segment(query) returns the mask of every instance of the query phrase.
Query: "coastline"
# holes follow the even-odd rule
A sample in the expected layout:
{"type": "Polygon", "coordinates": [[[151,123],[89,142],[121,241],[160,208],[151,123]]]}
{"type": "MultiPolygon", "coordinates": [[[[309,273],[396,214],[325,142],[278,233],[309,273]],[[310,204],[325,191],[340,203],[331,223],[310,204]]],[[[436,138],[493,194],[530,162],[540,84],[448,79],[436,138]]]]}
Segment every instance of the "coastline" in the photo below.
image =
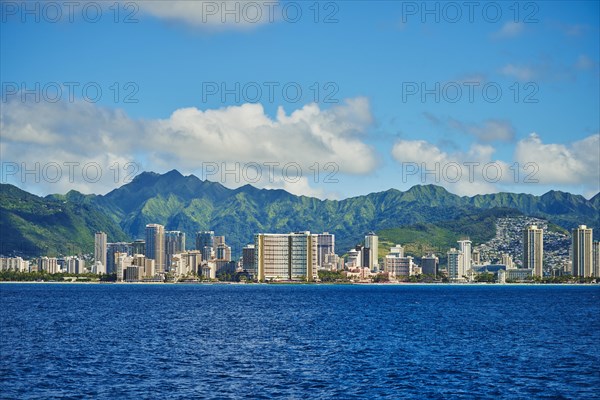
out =
{"type": "Polygon", "coordinates": [[[48,284],[53,285],[57,284],[66,285],[96,285],[100,284],[107,285],[232,285],[236,286],[257,285],[298,286],[298,285],[321,286],[338,286],[342,285],[363,286],[455,286],[459,287],[504,286],[600,286],[600,283],[534,283],[530,282],[516,283],[484,283],[480,282],[466,283],[436,283],[414,282],[387,282],[383,283],[363,282],[309,282],[285,282],[265,283],[253,282],[249,283],[233,282],[104,282],[94,281],[90,282],[80,281],[0,281],[0,284],[48,284]]]}

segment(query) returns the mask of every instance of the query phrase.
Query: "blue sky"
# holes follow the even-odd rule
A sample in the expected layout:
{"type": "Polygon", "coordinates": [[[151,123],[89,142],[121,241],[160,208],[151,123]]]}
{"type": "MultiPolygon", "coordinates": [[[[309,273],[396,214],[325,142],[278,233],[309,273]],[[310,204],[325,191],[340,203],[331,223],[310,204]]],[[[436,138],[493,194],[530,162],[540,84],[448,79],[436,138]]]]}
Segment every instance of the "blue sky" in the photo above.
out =
{"type": "Polygon", "coordinates": [[[477,2],[472,11],[462,2],[280,2],[152,2],[130,2],[114,3],[84,2],[71,12],[65,2],[29,3],[3,2],[1,30],[2,129],[0,153],[2,161],[2,180],[39,194],[77,190],[102,194],[124,183],[126,172],[181,170],[234,187],[249,183],[260,187],[283,188],[297,194],[341,198],[394,188],[404,190],[418,183],[436,183],[455,193],[467,195],[507,191],[541,194],[553,188],[591,196],[599,191],[600,170],[599,117],[599,2],[477,2]],[[68,180],[68,163],[78,163],[68,180]],[[257,4],[264,18],[254,18],[257,4]],[[336,172],[332,179],[324,180],[328,172],[336,172]],[[225,169],[239,174],[221,175],[225,169]]]}

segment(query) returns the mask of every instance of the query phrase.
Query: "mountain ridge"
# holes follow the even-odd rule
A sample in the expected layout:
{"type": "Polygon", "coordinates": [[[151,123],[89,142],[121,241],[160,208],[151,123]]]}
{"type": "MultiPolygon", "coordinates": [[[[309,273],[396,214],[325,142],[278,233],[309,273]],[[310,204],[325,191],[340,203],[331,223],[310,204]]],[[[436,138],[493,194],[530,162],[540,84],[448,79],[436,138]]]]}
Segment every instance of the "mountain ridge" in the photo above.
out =
{"type": "MultiPolygon", "coordinates": [[[[86,249],[85,241],[90,240],[93,249],[93,229],[109,230],[109,241],[143,238],[146,223],[161,223],[169,230],[180,230],[186,232],[188,247],[193,248],[194,233],[199,230],[211,230],[224,235],[236,254],[241,253],[241,246],[252,241],[252,234],[259,232],[283,232],[299,230],[326,231],[336,234],[338,253],[361,241],[365,232],[418,224],[455,220],[491,209],[514,209],[526,215],[544,218],[566,229],[585,223],[597,231],[600,227],[600,193],[588,200],[582,196],[558,191],[550,191],[540,196],[530,194],[505,192],[471,196],[459,196],[438,185],[416,185],[405,191],[393,189],[337,200],[320,199],[307,196],[297,196],[282,189],[260,189],[248,184],[232,190],[217,182],[204,181],[193,175],[185,176],[175,169],[163,174],[144,172],[134,177],[132,181],[103,195],[83,194],[72,190],[63,195],[55,194],[39,197],[25,192],[40,204],[46,202],[53,208],[59,203],[67,204],[66,212],[79,228],[79,235],[69,236],[65,226],[60,228],[65,240],[86,249]],[[95,216],[95,222],[84,216],[82,212],[95,216]]],[[[1,195],[0,208],[8,218],[2,218],[0,228],[22,233],[30,248],[45,236],[27,234],[32,228],[41,229],[33,214],[27,221],[19,221],[18,197],[1,195]]],[[[16,186],[2,184],[0,192],[15,193],[16,186]]],[[[59,247],[56,238],[51,238],[50,245],[59,247]]],[[[4,253],[11,250],[3,244],[0,249],[4,253]]]]}

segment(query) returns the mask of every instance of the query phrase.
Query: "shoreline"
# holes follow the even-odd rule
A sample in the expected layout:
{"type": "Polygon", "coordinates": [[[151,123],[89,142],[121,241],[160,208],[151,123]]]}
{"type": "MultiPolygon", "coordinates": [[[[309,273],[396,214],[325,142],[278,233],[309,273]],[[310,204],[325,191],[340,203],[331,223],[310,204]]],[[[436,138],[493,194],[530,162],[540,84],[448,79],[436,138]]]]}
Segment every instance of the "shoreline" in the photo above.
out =
{"type": "Polygon", "coordinates": [[[436,283],[414,282],[387,282],[383,283],[363,282],[313,282],[309,283],[305,282],[286,282],[264,283],[253,282],[249,283],[233,282],[105,282],[91,281],[92,282],[81,281],[0,281],[0,284],[48,284],[52,285],[56,284],[67,285],[97,285],[101,284],[106,285],[233,285],[237,286],[254,285],[302,286],[306,285],[313,286],[347,286],[351,285],[356,286],[456,286],[460,287],[487,286],[600,286],[600,283],[534,283],[530,282],[516,283],[484,283],[480,282],[468,283],[436,283]]]}

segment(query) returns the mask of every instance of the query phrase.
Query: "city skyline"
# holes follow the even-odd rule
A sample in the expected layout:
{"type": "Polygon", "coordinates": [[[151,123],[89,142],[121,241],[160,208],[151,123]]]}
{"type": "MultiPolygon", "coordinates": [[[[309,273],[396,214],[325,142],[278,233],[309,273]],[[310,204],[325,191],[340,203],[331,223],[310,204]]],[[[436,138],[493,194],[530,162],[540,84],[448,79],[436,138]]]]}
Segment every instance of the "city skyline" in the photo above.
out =
{"type": "Polygon", "coordinates": [[[254,235],[254,242],[245,246],[239,261],[232,261],[231,248],[226,245],[225,236],[215,235],[214,231],[199,231],[196,235],[195,250],[185,249],[185,235],[178,231],[167,231],[170,235],[165,235],[164,226],[157,224],[147,224],[146,233],[151,249],[139,240],[129,243],[107,243],[107,235],[103,232],[96,232],[95,239],[93,266],[86,270],[85,260],[76,256],[60,258],[43,256],[35,259],[33,264],[18,257],[2,257],[0,271],[71,273],[116,274],[117,281],[162,281],[164,274],[171,274],[184,279],[192,275],[214,280],[228,274],[242,273],[259,282],[272,281],[318,281],[318,271],[342,271],[347,276],[362,280],[375,279],[382,273],[389,279],[403,279],[413,276],[430,275],[434,278],[444,275],[451,282],[472,282],[474,278],[491,272],[500,283],[553,276],[557,273],[575,277],[600,278],[599,242],[593,240],[593,230],[582,225],[572,230],[570,263],[558,269],[554,266],[545,270],[543,266],[544,230],[535,225],[527,225],[522,231],[523,262],[521,266],[514,265],[511,256],[503,252],[494,265],[489,258],[482,262],[479,247],[471,248],[472,241],[467,238],[457,240],[458,248],[449,248],[446,265],[438,266],[439,260],[434,252],[421,256],[419,265],[413,256],[405,256],[403,245],[395,244],[383,258],[383,269],[379,268],[379,258],[373,246],[378,242],[378,236],[373,232],[368,232],[363,243],[349,250],[340,257],[335,250],[335,235],[308,231],[287,233],[259,233],[254,235]],[[102,260],[112,259],[112,267],[105,265],[102,260]],[[155,260],[163,260],[163,267],[155,267],[161,263],[155,260]],[[134,252],[143,249],[144,254],[134,252]],[[98,251],[103,248],[104,254],[98,251]]]}

